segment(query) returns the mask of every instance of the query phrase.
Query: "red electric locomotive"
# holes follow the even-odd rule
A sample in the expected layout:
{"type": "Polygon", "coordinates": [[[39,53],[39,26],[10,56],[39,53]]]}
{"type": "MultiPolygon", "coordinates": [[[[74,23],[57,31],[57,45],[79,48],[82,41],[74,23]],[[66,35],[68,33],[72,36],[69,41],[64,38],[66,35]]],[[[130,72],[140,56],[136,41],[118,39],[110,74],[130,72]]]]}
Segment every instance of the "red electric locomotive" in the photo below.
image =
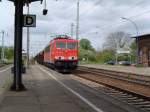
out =
{"type": "Polygon", "coordinates": [[[78,40],[72,39],[66,36],[64,37],[58,37],[52,40],[44,50],[44,63],[48,63],[47,64],[51,65],[60,71],[67,71],[76,69],[78,64],[78,40]]]}

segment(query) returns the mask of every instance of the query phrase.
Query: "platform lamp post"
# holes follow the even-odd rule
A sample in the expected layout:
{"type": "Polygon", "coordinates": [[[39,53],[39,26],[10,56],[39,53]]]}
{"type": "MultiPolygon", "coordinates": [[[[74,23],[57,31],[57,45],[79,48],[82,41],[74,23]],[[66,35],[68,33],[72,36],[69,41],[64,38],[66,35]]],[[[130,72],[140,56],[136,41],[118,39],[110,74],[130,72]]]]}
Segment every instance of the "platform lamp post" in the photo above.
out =
{"type": "Polygon", "coordinates": [[[70,31],[71,38],[73,38],[74,28],[74,23],[71,23],[71,33],[70,31]]]}
{"type": "Polygon", "coordinates": [[[14,2],[15,8],[15,29],[14,34],[15,32],[14,45],[14,71],[13,69],[14,73],[14,80],[12,85],[10,89],[14,91],[20,91],[25,90],[25,87],[22,82],[22,40],[23,24],[23,7],[26,3],[28,4],[32,2],[41,1],[41,4],[43,0],[7,0],[13,2],[14,2]]]}
{"type": "Polygon", "coordinates": [[[76,40],[80,39],[79,38],[79,18],[80,14],[79,16],[80,10],[80,0],[77,0],[77,13],[76,26],[76,40]]]}
{"type": "MultiPolygon", "coordinates": [[[[79,26],[80,14],[79,15],[80,11],[80,0],[77,0],[77,12],[76,25],[76,40],[79,40],[79,26]]],[[[77,49],[78,53],[77,51],[77,57],[79,57],[79,43],[77,41],[77,49]]]]}
{"type": "MultiPolygon", "coordinates": [[[[29,66],[30,54],[30,30],[28,26],[27,29],[27,67],[29,70],[29,66]]],[[[30,12],[30,7],[28,3],[27,5],[27,14],[31,13],[30,12]]]]}
{"type": "Polygon", "coordinates": [[[138,27],[136,23],[130,19],[128,18],[122,17],[120,18],[128,21],[131,22],[134,26],[136,30],[136,37],[137,51],[136,50],[137,54],[136,53],[137,57],[136,63],[138,66],[139,62],[139,37],[138,39],[139,35],[139,32],[138,27]]]}

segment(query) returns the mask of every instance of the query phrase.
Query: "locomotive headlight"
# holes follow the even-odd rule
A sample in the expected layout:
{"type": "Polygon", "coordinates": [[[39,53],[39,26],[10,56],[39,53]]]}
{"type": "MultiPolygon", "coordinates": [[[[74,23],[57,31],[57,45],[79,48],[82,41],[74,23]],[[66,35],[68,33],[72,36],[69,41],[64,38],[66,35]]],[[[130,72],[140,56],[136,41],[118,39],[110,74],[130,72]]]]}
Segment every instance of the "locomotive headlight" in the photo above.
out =
{"type": "Polygon", "coordinates": [[[60,60],[64,60],[64,57],[62,56],[55,56],[55,59],[60,60]]]}
{"type": "Polygon", "coordinates": [[[64,60],[64,57],[62,56],[58,58],[62,59],[60,60],[64,60]]]}
{"type": "Polygon", "coordinates": [[[57,56],[55,56],[55,59],[59,59],[59,57],[57,56]]]}
{"type": "Polygon", "coordinates": [[[67,58],[70,60],[73,60],[75,58],[71,56],[67,58]]]}
{"type": "Polygon", "coordinates": [[[77,60],[77,57],[73,56],[71,56],[67,59],[72,60],[77,60]]]}

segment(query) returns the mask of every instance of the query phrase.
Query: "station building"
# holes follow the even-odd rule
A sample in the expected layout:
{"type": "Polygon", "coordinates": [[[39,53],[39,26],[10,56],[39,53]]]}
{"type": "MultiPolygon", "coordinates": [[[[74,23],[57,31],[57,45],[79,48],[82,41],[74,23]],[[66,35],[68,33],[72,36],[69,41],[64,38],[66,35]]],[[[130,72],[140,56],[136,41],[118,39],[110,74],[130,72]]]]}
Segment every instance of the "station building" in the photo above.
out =
{"type": "MultiPolygon", "coordinates": [[[[146,35],[142,35],[138,36],[138,43],[139,47],[139,60],[140,64],[141,64],[145,67],[150,67],[150,34],[144,34],[146,35]]],[[[137,39],[136,37],[133,38],[136,38],[137,39]]]]}

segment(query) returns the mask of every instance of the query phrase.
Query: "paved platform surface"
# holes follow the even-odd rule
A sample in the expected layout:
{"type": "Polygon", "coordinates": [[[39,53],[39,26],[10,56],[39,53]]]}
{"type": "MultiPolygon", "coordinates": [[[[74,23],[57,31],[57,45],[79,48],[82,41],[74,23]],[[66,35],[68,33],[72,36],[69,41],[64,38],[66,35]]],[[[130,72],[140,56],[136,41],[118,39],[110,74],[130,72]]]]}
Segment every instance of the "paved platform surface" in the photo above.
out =
{"type": "Polygon", "coordinates": [[[45,67],[37,65],[33,66],[31,66],[31,68],[26,75],[23,75],[24,84],[28,90],[23,92],[18,92],[6,91],[0,96],[4,96],[3,97],[0,103],[0,112],[141,112],[141,111],[115,99],[102,93],[101,92],[91,88],[71,78],[70,74],[65,74],[63,75],[49,69],[45,67]]]}
{"type": "Polygon", "coordinates": [[[150,67],[146,67],[145,68],[143,67],[126,66],[116,66],[114,65],[110,66],[112,65],[108,65],[94,64],[88,64],[84,65],[80,65],[83,66],[92,67],[97,68],[109,70],[117,71],[131,73],[142,75],[150,76],[150,67]]]}
{"type": "Polygon", "coordinates": [[[75,103],[73,98],[67,94],[65,89],[60,86],[57,82],[52,79],[50,79],[44,75],[43,75],[42,71],[36,71],[39,70],[35,67],[32,67],[32,70],[28,71],[29,72],[25,75],[24,76],[24,83],[27,89],[29,90],[22,92],[13,92],[9,91],[5,92],[3,97],[4,97],[0,105],[0,112],[82,112],[83,110],[82,105],[81,107],[75,103]]]}
{"type": "MultiPolygon", "coordinates": [[[[3,94],[3,93],[7,87],[7,85],[8,87],[11,79],[12,74],[11,76],[10,74],[10,71],[11,65],[7,65],[9,66],[0,67],[0,95],[3,94]]],[[[0,96],[0,100],[1,102],[1,98],[0,96]]]]}

